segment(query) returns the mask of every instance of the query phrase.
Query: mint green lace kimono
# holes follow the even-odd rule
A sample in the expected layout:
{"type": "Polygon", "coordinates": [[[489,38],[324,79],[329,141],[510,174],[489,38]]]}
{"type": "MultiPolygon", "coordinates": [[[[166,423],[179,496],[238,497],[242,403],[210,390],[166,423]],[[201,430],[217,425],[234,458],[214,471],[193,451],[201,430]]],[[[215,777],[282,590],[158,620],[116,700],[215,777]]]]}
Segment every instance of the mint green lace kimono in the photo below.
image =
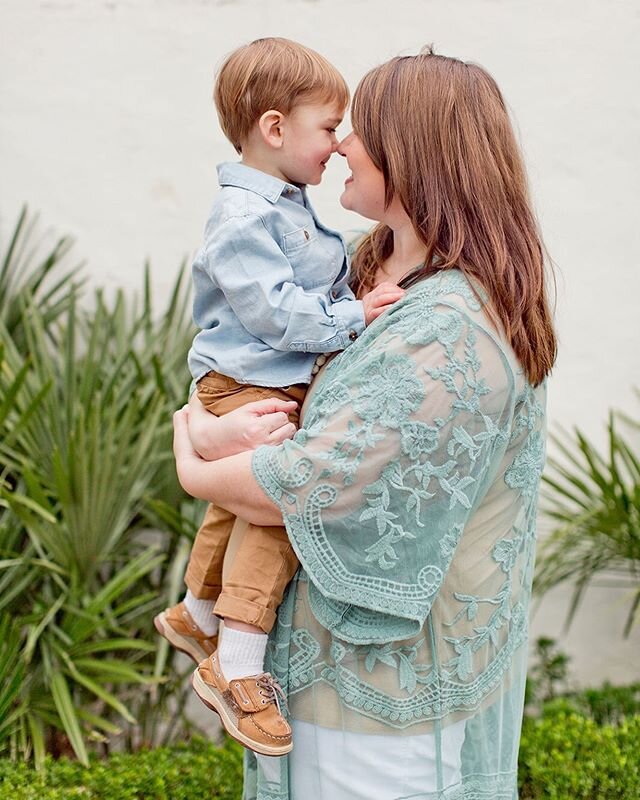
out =
{"type": "Polygon", "coordinates": [[[527,622],[534,555],[536,503],[544,455],[545,391],[529,386],[506,340],[495,330],[463,275],[454,269],[419,283],[318,376],[306,405],[302,427],[292,442],[256,450],[252,468],[259,483],[280,509],[302,567],[290,586],[270,640],[270,667],[287,693],[294,736],[293,754],[281,759],[247,758],[245,800],[396,800],[400,798],[488,800],[517,797],[516,770],[526,671],[527,622]]]}

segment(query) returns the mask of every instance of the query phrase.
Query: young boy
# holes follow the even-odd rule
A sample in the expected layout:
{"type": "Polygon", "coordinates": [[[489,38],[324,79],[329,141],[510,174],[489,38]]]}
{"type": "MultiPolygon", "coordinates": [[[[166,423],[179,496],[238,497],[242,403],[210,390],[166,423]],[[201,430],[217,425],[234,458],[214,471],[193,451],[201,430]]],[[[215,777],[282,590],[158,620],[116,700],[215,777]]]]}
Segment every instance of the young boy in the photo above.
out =
{"type": "MultiPolygon", "coordinates": [[[[348,286],[348,262],[342,237],[320,223],[306,196],[305,186],[320,184],[326,163],[337,147],[336,130],[349,103],[348,87],[339,72],[316,52],[283,38],[260,39],[233,52],[223,65],[216,81],[214,97],[222,129],[241,157],[241,162],[218,166],[220,189],[205,229],[205,241],[193,264],[194,320],[200,329],[189,352],[189,363],[199,399],[210,412],[220,416],[252,400],[275,397],[301,404],[312,376],[327,354],[346,348],[403,291],[385,284],[357,301],[348,286]]],[[[188,589],[184,602],[157,615],[155,626],[168,641],[200,663],[192,683],[201,700],[219,714],[226,730],[244,745],[264,755],[282,755],[292,749],[291,728],[281,714],[278,701],[279,686],[263,668],[266,643],[286,587],[299,565],[284,528],[251,526],[241,544],[226,583],[222,584],[222,563],[234,520],[233,514],[211,504],[195,540],[185,579],[188,589]],[[217,650],[218,617],[225,618],[225,631],[217,650]]],[[[297,425],[298,411],[290,416],[297,425]]]]}

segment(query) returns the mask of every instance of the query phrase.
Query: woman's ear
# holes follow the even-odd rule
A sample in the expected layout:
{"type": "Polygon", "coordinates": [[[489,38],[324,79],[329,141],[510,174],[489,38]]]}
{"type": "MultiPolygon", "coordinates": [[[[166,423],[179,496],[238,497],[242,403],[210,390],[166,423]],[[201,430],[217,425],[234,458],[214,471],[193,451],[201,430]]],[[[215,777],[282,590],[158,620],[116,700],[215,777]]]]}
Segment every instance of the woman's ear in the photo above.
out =
{"type": "Polygon", "coordinates": [[[272,109],[263,113],[258,122],[258,128],[264,142],[271,147],[278,149],[282,147],[284,134],[283,129],[284,116],[281,112],[272,109]]]}

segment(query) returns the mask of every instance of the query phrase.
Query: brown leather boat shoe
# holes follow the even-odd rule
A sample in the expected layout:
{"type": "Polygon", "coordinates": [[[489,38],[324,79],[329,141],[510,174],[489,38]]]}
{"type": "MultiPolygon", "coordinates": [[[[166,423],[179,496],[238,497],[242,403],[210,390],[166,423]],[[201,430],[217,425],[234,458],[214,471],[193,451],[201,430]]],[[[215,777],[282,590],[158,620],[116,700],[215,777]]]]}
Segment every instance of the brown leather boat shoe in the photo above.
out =
{"type": "Polygon", "coordinates": [[[159,634],[169,641],[172,646],[191,657],[197,663],[216,651],[219,635],[209,636],[202,631],[195,622],[183,602],[177,605],[166,609],[154,618],[154,625],[159,634]]]}
{"type": "Polygon", "coordinates": [[[200,663],[191,678],[193,689],[205,705],[217,712],[227,733],[243,745],[259,754],[269,756],[281,756],[291,751],[293,747],[291,729],[281,712],[279,696],[284,700],[284,694],[280,686],[268,672],[244,678],[235,678],[227,682],[222,673],[216,653],[200,663]]]}

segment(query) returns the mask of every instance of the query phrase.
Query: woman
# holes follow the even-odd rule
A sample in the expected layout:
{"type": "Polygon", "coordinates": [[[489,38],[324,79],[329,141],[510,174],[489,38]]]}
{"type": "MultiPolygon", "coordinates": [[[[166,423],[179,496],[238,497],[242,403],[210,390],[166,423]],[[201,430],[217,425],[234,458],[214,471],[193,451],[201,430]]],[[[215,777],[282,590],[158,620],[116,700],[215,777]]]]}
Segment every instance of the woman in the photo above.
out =
{"type": "Polygon", "coordinates": [[[405,296],[319,374],[305,406],[302,428],[292,440],[208,463],[197,458],[186,437],[184,411],[175,415],[177,472],[187,492],[213,501],[251,522],[270,526],[284,523],[302,566],[283,603],[271,642],[271,668],[288,695],[295,747],[288,759],[249,761],[244,797],[274,800],[394,800],[398,798],[514,798],[517,794],[516,768],[527,661],[527,621],[534,553],[536,501],[544,457],[545,379],[555,359],[555,339],[544,286],[542,248],[529,202],[523,165],[500,92],[491,77],[479,67],[429,53],[394,59],[367,74],[354,94],[353,131],[338,148],[352,170],[340,202],[379,223],[354,255],[353,274],[360,293],[385,280],[407,288],[405,296]]]}

